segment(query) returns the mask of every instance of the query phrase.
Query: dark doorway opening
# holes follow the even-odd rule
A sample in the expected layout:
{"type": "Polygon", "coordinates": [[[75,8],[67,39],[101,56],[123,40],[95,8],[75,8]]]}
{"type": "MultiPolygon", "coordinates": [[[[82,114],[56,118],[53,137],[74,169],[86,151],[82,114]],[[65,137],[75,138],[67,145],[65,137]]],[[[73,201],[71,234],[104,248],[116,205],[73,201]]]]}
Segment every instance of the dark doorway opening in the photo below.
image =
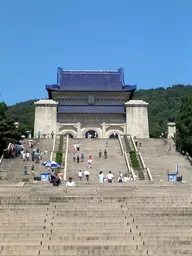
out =
{"type": "Polygon", "coordinates": [[[68,133],[64,134],[69,136],[69,138],[74,138],[74,136],[72,134],[68,133]]]}
{"type": "Polygon", "coordinates": [[[118,139],[118,134],[116,133],[112,133],[109,137],[109,139],[118,139]]]}
{"type": "Polygon", "coordinates": [[[94,138],[98,138],[98,133],[94,130],[90,130],[85,133],[85,138],[90,138],[88,137],[94,138]]]}

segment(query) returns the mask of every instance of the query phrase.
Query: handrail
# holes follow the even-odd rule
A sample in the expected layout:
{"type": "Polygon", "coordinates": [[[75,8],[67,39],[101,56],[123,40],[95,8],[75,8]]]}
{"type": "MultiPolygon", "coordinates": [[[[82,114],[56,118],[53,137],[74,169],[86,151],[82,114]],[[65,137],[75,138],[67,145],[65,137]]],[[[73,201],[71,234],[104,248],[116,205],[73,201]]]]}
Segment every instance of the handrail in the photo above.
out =
{"type": "Polygon", "coordinates": [[[143,158],[140,152],[138,150],[138,154],[142,165],[144,169],[146,168],[143,158]]]}
{"type": "Polygon", "coordinates": [[[131,135],[130,134],[131,141],[133,146],[136,153],[138,152],[138,150],[136,146],[135,142],[131,135]]]}
{"type": "MultiPolygon", "coordinates": [[[[0,161],[0,166],[2,164],[4,157],[4,152],[1,156],[0,161]]],[[[13,143],[9,143],[7,148],[4,150],[9,150],[12,144],[13,143]]]]}
{"type": "Polygon", "coordinates": [[[148,175],[151,181],[153,181],[153,179],[150,171],[149,168],[146,168],[148,175]]]}
{"type": "Polygon", "coordinates": [[[0,159],[0,166],[1,164],[2,163],[4,158],[4,154],[3,153],[0,159]]]}
{"type": "Polygon", "coordinates": [[[118,137],[122,153],[122,155],[124,155],[125,160],[128,171],[129,172],[131,172],[133,179],[134,181],[135,179],[134,175],[135,177],[133,170],[130,165],[129,162],[127,155],[127,153],[124,149],[122,143],[121,138],[118,134],[118,137]]]}
{"type": "Polygon", "coordinates": [[[124,151],[125,163],[126,161],[127,168],[130,173],[131,169],[128,159],[126,151],[124,151]]]}
{"type": "Polygon", "coordinates": [[[124,153],[122,142],[119,134],[118,137],[118,138],[120,145],[122,156],[124,153]]]}
{"type": "Polygon", "coordinates": [[[63,164],[65,164],[64,168],[64,172],[63,179],[66,180],[66,176],[67,166],[68,152],[69,137],[68,134],[66,140],[66,144],[65,159],[65,163],[63,164]]]}
{"type": "Polygon", "coordinates": [[[52,161],[53,155],[55,148],[56,135],[55,134],[53,142],[52,151],[50,157],[51,162],[52,161]]]}

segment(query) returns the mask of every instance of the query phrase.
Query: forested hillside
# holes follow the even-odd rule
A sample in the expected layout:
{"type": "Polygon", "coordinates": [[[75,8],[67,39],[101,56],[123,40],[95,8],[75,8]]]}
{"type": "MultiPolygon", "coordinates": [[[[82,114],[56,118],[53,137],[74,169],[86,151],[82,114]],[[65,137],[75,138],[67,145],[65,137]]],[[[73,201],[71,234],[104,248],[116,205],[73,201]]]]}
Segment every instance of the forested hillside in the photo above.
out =
{"type": "MultiPolygon", "coordinates": [[[[166,88],[167,89],[161,88],[145,90],[139,90],[135,92],[133,99],[141,99],[146,101],[150,104],[148,109],[149,113],[150,137],[159,137],[161,133],[166,131],[166,125],[169,118],[173,118],[177,119],[181,104],[181,100],[183,96],[187,95],[192,93],[192,86],[174,85],[174,86],[166,88]]],[[[8,108],[8,114],[16,117],[20,124],[23,129],[29,130],[33,130],[34,116],[34,100],[30,100],[25,102],[18,103],[8,108]]]]}
{"type": "Polygon", "coordinates": [[[161,88],[146,90],[140,90],[136,91],[133,99],[141,99],[147,101],[149,104],[148,112],[149,114],[149,118],[150,136],[153,137],[159,137],[161,133],[167,131],[167,127],[166,126],[169,118],[174,118],[176,122],[177,120],[181,105],[181,101],[183,97],[183,96],[187,95],[192,94],[192,86],[188,85],[189,86],[179,85],[174,85],[174,86],[166,88],[161,88]]]}
{"type": "Polygon", "coordinates": [[[19,122],[19,126],[21,130],[26,131],[26,130],[33,131],[34,121],[34,117],[35,111],[34,102],[38,100],[28,100],[30,101],[21,102],[16,104],[9,107],[8,108],[7,115],[10,116],[19,122]]]}

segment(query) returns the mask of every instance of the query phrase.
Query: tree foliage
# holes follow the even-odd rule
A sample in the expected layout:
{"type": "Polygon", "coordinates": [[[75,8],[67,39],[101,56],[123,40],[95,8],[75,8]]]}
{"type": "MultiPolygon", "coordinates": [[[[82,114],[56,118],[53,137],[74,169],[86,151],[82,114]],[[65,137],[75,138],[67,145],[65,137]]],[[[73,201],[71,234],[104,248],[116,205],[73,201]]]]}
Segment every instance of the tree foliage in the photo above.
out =
{"type": "Polygon", "coordinates": [[[167,130],[167,125],[168,119],[173,118],[177,123],[178,119],[181,105],[182,101],[182,97],[184,96],[192,93],[192,86],[188,85],[186,86],[179,84],[171,87],[165,88],[161,88],[145,90],[139,90],[135,92],[133,100],[134,99],[139,99],[147,101],[149,104],[148,110],[149,116],[149,127],[150,137],[158,137],[163,133],[165,134],[167,130]]]}
{"type": "Polygon", "coordinates": [[[192,94],[190,94],[183,97],[179,114],[177,125],[177,136],[176,138],[177,146],[184,149],[185,150],[191,155],[192,155],[192,94]]]}
{"type": "Polygon", "coordinates": [[[22,132],[24,135],[26,131],[30,131],[33,132],[34,122],[35,109],[34,102],[38,100],[28,100],[30,101],[21,102],[16,104],[9,107],[8,106],[7,115],[12,117],[19,122],[19,128],[22,132]]]}
{"type": "Polygon", "coordinates": [[[9,115],[8,117],[7,112],[7,107],[5,103],[4,102],[0,102],[0,156],[3,152],[3,151],[7,146],[9,142],[15,143],[15,142],[19,141],[21,135],[21,131],[18,129],[16,129],[15,124],[14,126],[15,120],[9,115]]]}

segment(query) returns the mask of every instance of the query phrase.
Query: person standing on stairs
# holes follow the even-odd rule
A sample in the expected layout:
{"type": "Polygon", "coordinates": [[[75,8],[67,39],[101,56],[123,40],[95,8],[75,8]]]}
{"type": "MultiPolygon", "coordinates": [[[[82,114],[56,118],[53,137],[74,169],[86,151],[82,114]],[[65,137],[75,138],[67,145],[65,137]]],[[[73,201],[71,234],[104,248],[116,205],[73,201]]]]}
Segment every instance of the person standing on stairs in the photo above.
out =
{"type": "Polygon", "coordinates": [[[82,173],[81,169],[78,173],[78,177],[79,181],[82,181],[82,173]]]}
{"type": "Polygon", "coordinates": [[[104,175],[102,171],[100,171],[99,176],[99,183],[103,183],[104,181],[104,175]]]}
{"type": "Polygon", "coordinates": [[[86,171],[85,169],[84,174],[86,178],[87,183],[89,181],[89,177],[90,173],[87,169],[86,171]]]}
{"type": "Polygon", "coordinates": [[[107,150],[105,148],[104,154],[104,158],[107,159],[107,150]]]}
{"type": "Polygon", "coordinates": [[[124,180],[123,174],[119,171],[119,175],[118,180],[119,183],[122,183],[124,180]]]}
{"type": "Polygon", "coordinates": [[[79,163],[80,159],[79,153],[77,156],[77,163],[79,163]]]}
{"type": "Polygon", "coordinates": [[[73,153],[73,161],[75,164],[76,158],[76,153],[73,153]]]}
{"type": "Polygon", "coordinates": [[[81,157],[81,162],[84,162],[84,154],[82,152],[81,157]]]}
{"type": "Polygon", "coordinates": [[[112,183],[113,181],[114,176],[111,172],[110,170],[107,176],[108,183],[112,183]]]}
{"type": "Polygon", "coordinates": [[[70,177],[68,182],[66,183],[66,187],[75,187],[75,184],[71,177],[70,177]]]}
{"type": "Polygon", "coordinates": [[[80,142],[78,142],[77,145],[77,151],[80,151],[80,142]]]}

